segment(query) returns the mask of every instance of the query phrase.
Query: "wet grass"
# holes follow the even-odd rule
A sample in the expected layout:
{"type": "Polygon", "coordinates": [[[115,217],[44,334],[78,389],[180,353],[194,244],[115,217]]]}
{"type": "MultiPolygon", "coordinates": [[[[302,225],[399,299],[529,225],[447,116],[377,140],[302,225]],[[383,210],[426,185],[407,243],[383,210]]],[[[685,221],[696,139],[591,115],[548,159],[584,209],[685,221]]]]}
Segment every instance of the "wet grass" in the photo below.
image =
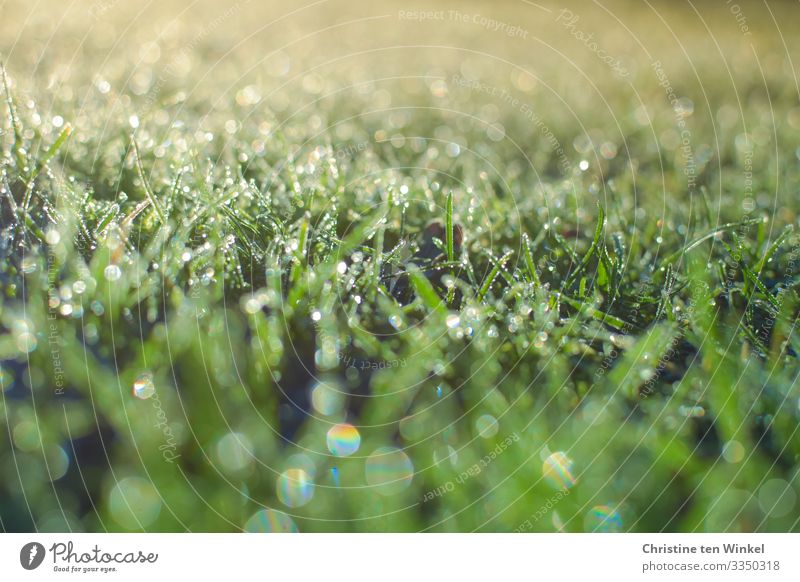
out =
{"type": "MultiPolygon", "coordinates": [[[[655,76],[649,81],[645,113],[616,91],[606,94],[620,118],[596,119],[589,130],[539,93],[526,95],[545,121],[537,125],[518,105],[497,104],[481,90],[461,88],[452,73],[316,91],[317,76],[294,88],[295,109],[271,102],[268,84],[233,83],[212,99],[186,97],[168,87],[127,96],[118,77],[94,76],[84,97],[45,108],[45,93],[19,87],[11,65],[3,115],[0,264],[3,455],[0,513],[4,530],[54,530],[547,531],[796,531],[800,526],[797,477],[798,433],[798,284],[796,96],[775,78],[739,77],[738,93],[751,95],[736,119],[724,82],[708,81],[703,102],[683,71],[670,78],[687,96],[676,116],[655,76]],[[691,126],[691,157],[685,157],[675,123],[691,126]]],[[[576,97],[576,111],[594,109],[576,97]]]]}

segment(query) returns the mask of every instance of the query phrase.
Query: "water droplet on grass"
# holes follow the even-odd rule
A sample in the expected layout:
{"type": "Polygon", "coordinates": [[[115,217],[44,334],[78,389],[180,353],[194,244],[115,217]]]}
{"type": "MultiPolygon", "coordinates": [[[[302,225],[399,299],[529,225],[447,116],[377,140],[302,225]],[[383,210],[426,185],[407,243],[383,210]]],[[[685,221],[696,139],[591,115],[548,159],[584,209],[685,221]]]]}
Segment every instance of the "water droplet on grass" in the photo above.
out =
{"type": "Polygon", "coordinates": [[[107,280],[112,282],[120,279],[122,272],[119,266],[113,264],[107,266],[104,270],[104,276],[107,280]]]}
{"type": "Polygon", "coordinates": [[[155,394],[155,386],[153,380],[152,374],[148,373],[143,373],[138,376],[133,385],[132,390],[133,396],[143,400],[148,399],[155,394]]]}
{"type": "Polygon", "coordinates": [[[251,315],[257,313],[261,309],[262,305],[258,298],[251,294],[243,296],[240,300],[240,306],[243,312],[251,315]]]}
{"type": "Polygon", "coordinates": [[[31,257],[24,257],[21,262],[21,270],[24,274],[28,274],[32,273],[36,271],[38,266],[35,258],[31,257]]]}
{"type": "Polygon", "coordinates": [[[48,244],[52,246],[57,245],[60,241],[60,233],[54,228],[49,228],[45,235],[45,239],[48,244]]]}
{"type": "Polygon", "coordinates": [[[23,353],[29,353],[33,352],[36,348],[38,344],[36,337],[31,333],[26,331],[18,335],[16,341],[17,348],[23,353]]]}
{"type": "Polygon", "coordinates": [[[446,325],[449,329],[453,329],[457,328],[460,324],[460,317],[456,314],[448,314],[445,321],[446,325]]]}
{"type": "Polygon", "coordinates": [[[475,424],[477,430],[481,437],[487,439],[495,436],[499,430],[499,424],[496,418],[489,414],[479,417],[475,424]]]}

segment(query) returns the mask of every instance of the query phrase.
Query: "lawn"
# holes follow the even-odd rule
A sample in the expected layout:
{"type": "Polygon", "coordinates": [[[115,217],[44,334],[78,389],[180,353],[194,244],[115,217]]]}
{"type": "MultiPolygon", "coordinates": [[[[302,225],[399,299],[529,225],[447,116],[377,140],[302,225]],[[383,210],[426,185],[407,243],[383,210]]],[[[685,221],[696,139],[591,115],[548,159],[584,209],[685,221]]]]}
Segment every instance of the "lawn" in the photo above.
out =
{"type": "Polygon", "coordinates": [[[3,64],[0,112],[0,526],[4,531],[522,531],[800,531],[800,388],[798,192],[800,188],[800,41],[790,28],[800,11],[792,2],[595,2],[565,8],[546,2],[316,3],[125,3],[112,0],[30,3],[14,0],[0,3],[0,58],[3,64]]]}

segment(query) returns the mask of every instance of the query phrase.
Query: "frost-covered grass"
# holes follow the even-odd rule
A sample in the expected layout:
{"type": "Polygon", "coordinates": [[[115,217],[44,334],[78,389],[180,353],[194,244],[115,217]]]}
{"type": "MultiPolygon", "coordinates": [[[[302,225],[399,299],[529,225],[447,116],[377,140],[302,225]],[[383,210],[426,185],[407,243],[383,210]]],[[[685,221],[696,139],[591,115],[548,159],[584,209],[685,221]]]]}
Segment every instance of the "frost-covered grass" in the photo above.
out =
{"type": "MultiPolygon", "coordinates": [[[[529,38],[504,36],[449,20],[425,24],[398,17],[398,5],[377,5],[370,14],[314,13],[307,29],[340,28],[307,36],[286,25],[251,34],[250,23],[271,20],[248,3],[202,9],[190,19],[167,7],[155,33],[124,6],[106,2],[68,13],[45,48],[28,24],[4,42],[0,204],[0,425],[0,525],[7,530],[218,531],[289,529],[304,531],[787,531],[800,529],[797,470],[800,451],[798,371],[798,156],[800,145],[796,40],[785,46],[768,14],[747,3],[755,36],[744,37],[724,7],[716,9],[714,39],[727,51],[753,41],[758,51],[739,49],[727,75],[697,19],[662,7],[657,16],[641,7],[625,12],[640,41],[622,41],[618,22],[587,12],[568,30],[556,11],[533,18],[528,7],[506,7],[493,17],[522,26],[529,38]],[[608,68],[574,31],[594,31],[604,52],[624,57],[629,77],[608,68]],[[682,23],[683,47],[664,30],[658,16],[682,23]],[[404,37],[439,48],[395,46],[404,37]],[[72,56],[79,31],[89,36],[72,56]],[[375,50],[355,55],[362,42],[375,50]]],[[[477,3],[462,13],[491,13],[477,3]]],[[[303,10],[285,22],[303,22],[303,10]]]]}

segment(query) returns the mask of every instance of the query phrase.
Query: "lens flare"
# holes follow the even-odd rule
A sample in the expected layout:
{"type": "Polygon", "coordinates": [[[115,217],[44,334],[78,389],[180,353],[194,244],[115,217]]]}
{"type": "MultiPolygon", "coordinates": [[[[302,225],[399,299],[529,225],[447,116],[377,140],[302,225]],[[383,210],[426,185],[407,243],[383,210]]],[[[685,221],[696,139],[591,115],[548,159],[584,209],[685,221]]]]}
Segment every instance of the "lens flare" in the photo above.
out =
{"type": "Polygon", "coordinates": [[[573,467],[573,461],[563,452],[555,452],[548,456],[544,462],[542,470],[545,480],[551,485],[557,489],[569,489],[577,483],[572,471],[573,467]]]}
{"type": "Polygon", "coordinates": [[[486,439],[494,437],[499,432],[499,423],[495,417],[487,414],[478,418],[475,424],[478,432],[482,438],[486,439]]]}
{"type": "Polygon", "coordinates": [[[606,533],[616,533],[622,531],[623,523],[620,514],[610,506],[606,505],[594,506],[588,513],[584,521],[585,531],[589,532],[606,533]]]}
{"type": "Polygon", "coordinates": [[[148,480],[137,477],[128,477],[119,481],[110,492],[108,504],[111,514],[115,521],[127,529],[138,530],[146,527],[154,522],[160,514],[162,507],[162,500],[154,485],[148,480]]]}
{"type": "Polygon", "coordinates": [[[248,533],[298,533],[298,528],[294,521],[286,514],[276,510],[270,509],[263,509],[258,511],[249,518],[244,527],[244,531],[248,533]]]}
{"type": "Polygon", "coordinates": [[[342,423],[333,426],[327,433],[327,446],[329,450],[334,456],[345,457],[352,455],[359,449],[361,441],[361,437],[357,429],[350,424],[342,423]]]}
{"type": "Polygon", "coordinates": [[[379,493],[387,496],[399,493],[406,489],[410,485],[414,475],[414,469],[411,460],[402,450],[391,447],[381,447],[373,452],[366,461],[365,472],[367,482],[379,493]]]}
{"type": "Polygon", "coordinates": [[[314,486],[311,478],[306,471],[302,469],[293,468],[285,471],[278,477],[277,484],[277,495],[280,501],[285,505],[292,508],[302,506],[306,504],[312,499],[314,492],[314,486]]]}

